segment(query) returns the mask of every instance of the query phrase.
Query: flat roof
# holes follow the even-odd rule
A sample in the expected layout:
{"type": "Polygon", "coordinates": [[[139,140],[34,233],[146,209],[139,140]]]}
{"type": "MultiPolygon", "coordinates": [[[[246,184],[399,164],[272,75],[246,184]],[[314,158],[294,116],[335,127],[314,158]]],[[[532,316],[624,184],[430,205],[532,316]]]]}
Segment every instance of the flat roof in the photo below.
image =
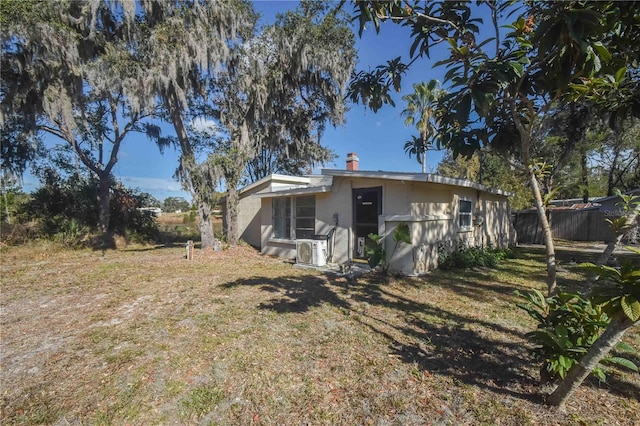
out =
{"type": "Polygon", "coordinates": [[[297,195],[316,194],[330,192],[331,190],[331,186],[325,186],[304,187],[300,188],[296,188],[285,190],[274,191],[262,193],[255,194],[254,196],[258,198],[273,198],[277,197],[297,195]]]}
{"type": "Polygon", "coordinates": [[[240,189],[239,194],[241,194],[259,186],[264,183],[271,181],[290,183],[307,184],[310,182],[310,177],[306,176],[294,176],[279,174],[271,174],[240,189]]]}
{"type": "Polygon", "coordinates": [[[340,169],[324,169],[320,172],[324,175],[343,177],[350,177],[393,180],[419,182],[434,183],[453,186],[457,186],[470,188],[499,195],[508,196],[512,196],[515,194],[503,190],[486,186],[466,179],[452,178],[436,174],[414,173],[379,171],[355,171],[340,169]]]}

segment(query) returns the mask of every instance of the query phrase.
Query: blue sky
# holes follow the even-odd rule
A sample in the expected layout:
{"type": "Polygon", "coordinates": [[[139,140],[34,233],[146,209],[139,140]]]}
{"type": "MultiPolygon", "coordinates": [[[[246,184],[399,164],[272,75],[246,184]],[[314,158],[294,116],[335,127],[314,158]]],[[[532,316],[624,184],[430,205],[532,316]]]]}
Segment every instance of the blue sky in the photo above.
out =
{"type": "MultiPolygon", "coordinates": [[[[433,78],[441,81],[445,71],[444,67],[431,68],[431,64],[441,58],[432,56],[432,60],[416,63],[403,81],[402,92],[394,95],[396,107],[385,106],[375,114],[361,105],[351,105],[346,115],[346,124],[337,128],[327,128],[322,140],[325,145],[334,150],[338,157],[333,164],[326,164],[324,168],[344,168],[347,152],[356,152],[360,158],[360,170],[374,170],[420,172],[421,166],[414,157],[410,159],[404,151],[404,143],[417,133],[415,129],[405,126],[401,112],[404,107],[402,96],[411,93],[413,82],[427,81],[433,78]]],[[[143,136],[134,134],[124,141],[114,173],[126,186],[150,193],[161,201],[168,197],[180,196],[190,200],[189,194],[181,190],[179,183],[172,178],[177,165],[177,151],[168,148],[162,156],[155,146],[143,136]]],[[[372,27],[365,30],[361,38],[356,35],[356,47],[360,58],[356,70],[371,69],[400,55],[407,60],[410,45],[409,30],[396,25],[383,25],[381,33],[377,35],[372,27]]],[[[262,14],[262,24],[274,23],[276,14],[296,7],[297,1],[274,0],[254,1],[255,8],[262,14]]],[[[427,171],[433,173],[444,152],[428,151],[427,156],[427,171]]],[[[35,178],[27,174],[24,178],[24,190],[29,192],[39,185],[35,178]]],[[[352,5],[347,3],[345,7],[351,12],[352,5]]]]}

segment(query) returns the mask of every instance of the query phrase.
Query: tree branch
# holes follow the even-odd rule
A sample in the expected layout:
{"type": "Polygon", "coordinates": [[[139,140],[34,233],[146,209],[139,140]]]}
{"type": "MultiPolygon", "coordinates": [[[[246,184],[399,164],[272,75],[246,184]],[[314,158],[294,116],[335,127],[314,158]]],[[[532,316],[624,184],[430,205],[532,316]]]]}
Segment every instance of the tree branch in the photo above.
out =
{"type": "Polygon", "coordinates": [[[419,12],[415,12],[418,17],[426,20],[432,22],[448,25],[452,26],[456,31],[459,31],[460,29],[454,22],[447,20],[430,16],[419,12]]]}
{"type": "Polygon", "coordinates": [[[54,121],[60,130],[60,137],[65,141],[70,144],[73,149],[76,153],[84,165],[96,174],[99,175],[101,171],[86,155],[80,148],[72,132],[68,128],[58,121],[54,121]]]}

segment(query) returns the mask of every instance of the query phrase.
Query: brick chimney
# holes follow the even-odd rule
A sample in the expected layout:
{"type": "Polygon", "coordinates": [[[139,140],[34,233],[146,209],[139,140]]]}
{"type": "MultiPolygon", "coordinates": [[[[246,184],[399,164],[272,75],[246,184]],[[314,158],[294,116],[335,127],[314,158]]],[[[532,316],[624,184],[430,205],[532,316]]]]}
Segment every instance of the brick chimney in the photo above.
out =
{"type": "Polygon", "coordinates": [[[359,159],[356,153],[352,152],[347,154],[346,161],[346,169],[352,171],[358,171],[359,165],[359,159]]]}

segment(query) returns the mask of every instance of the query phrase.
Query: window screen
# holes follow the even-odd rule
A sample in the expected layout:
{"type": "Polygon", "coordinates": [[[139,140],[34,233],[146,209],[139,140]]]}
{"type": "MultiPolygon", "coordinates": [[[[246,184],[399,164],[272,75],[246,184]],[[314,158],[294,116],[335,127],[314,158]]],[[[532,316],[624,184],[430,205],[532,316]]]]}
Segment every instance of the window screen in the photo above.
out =
{"type": "Polygon", "coordinates": [[[297,239],[312,238],[315,234],[315,196],[305,196],[295,198],[295,238],[297,239]]]}
{"type": "Polygon", "coordinates": [[[274,198],[272,202],[273,210],[273,230],[272,237],[274,238],[291,239],[291,199],[287,197],[282,198],[274,198]]]}
{"type": "Polygon", "coordinates": [[[469,200],[459,200],[459,227],[471,227],[472,223],[472,202],[469,200]]]}

